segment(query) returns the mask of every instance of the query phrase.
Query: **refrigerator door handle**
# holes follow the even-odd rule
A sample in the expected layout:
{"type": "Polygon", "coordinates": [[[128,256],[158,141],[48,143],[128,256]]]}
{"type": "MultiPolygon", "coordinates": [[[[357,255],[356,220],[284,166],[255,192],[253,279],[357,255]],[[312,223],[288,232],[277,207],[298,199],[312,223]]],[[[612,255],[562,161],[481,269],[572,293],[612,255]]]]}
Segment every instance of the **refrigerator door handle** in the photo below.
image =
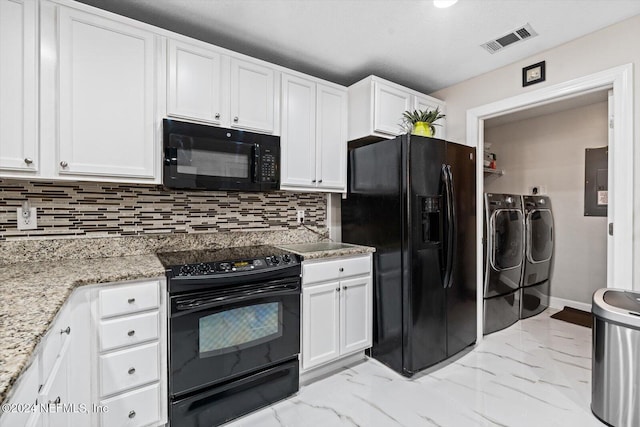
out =
{"type": "Polygon", "coordinates": [[[442,165],[442,175],[444,186],[445,209],[446,213],[445,227],[446,231],[446,248],[442,248],[445,250],[445,268],[443,282],[443,286],[445,289],[451,286],[452,261],[453,253],[452,241],[453,221],[452,201],[451,180],[450,169],[449,165],[442,165]]]}
{"type": "Polygon", "coordinates": [[[447,287],[450,288],[453,286],[453,270],[455,265],[456,241],[456,231],[457,219],[454,196],[455,192],[455,188],[453,179],[453,175],[451,171],[451,166],[447,164],[447,173],[449,185],[448,186],[449,193],[448,198],[448,209],[450,213],[448,227],[448,253],[447,257],[448,263],[448,280],[447,287]]]}

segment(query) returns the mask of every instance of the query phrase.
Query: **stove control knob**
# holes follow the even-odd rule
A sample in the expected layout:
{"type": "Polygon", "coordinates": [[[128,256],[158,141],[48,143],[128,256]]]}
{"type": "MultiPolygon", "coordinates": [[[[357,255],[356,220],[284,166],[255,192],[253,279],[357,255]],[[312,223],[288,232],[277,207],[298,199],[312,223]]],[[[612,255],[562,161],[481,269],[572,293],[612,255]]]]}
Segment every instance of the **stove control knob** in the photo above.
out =
{"type": "Polygon", "coordinates": [[[513,198],[512,197],[508,197],[505,199],[506,203],[510,203],[509,204],[513,202],[513,198]]]}
{"type": "Polygon", "coordinates": [[[200,263],[197,267],[197,272],[203,274],[210,272],[210,267],[209,265],[204,263],[200,263]]]}
{"type": "Polygon", "coordinates": [[[231,267],[230,263],[224,262],[219,264],[219,270],[223,271],[227,271],[231,269],[231,267]]]}
{"type": "Polygon", "coordinates": [[[280,257],[276,255],[272,256],[271,257],[271,262],[276,265],[278,265],[280,262],[280,257]]]}
{"type": "Polygon", "coordinates": [[[286,254],[285,253],[282,257],[282,261],[285,263],[289,263],[291,262],[291,258],[290,255],[286,254]]]}
{"type": "Polygon", "coordinates": [[[192,265],[185,265],[180,268],[180,274],[183,275],[189,276],[190,275],[194,272],[194,269],[192,265]]]}

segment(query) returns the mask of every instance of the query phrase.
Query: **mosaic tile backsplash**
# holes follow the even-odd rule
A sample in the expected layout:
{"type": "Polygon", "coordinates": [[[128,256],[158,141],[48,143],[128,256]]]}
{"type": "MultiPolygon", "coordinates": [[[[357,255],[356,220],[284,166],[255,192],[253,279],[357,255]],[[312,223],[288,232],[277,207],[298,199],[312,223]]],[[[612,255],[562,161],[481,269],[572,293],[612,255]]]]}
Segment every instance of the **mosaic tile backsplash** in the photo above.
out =
{"type": "Polygon", "coordinates": [[[158,185],[138,185],[109,183],[46,181],[0,180],[0,240],[27,238],[100,237],[119,236],[152,235],[172,233],[210,233],[230,231],[285,230],[298,228],[296,214],[297,209],[305,209],[305,224],[316,227],[326,227],[326,195],[314,193],[293,193],[280,191],[263,193],[194,191],[170,190],[158,185]],[[26,200],[37,209],[38,228],[34,230],[17,231],[16,209],[26,200]]]}

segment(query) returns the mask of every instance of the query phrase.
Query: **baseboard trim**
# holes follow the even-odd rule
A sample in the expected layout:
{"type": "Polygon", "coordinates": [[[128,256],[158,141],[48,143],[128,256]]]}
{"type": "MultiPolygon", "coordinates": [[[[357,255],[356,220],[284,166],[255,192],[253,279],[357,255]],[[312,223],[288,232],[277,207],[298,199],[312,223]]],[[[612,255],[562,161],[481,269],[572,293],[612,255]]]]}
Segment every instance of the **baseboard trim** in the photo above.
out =
{"type": "Polygon", "coordinates": [[[366,360],[367,358],[363,350],[354,354],[347,356],[317,367],[312,368],[306,371],[302,371],[299,376],[300,378],[300,386],[306,386],[316,381],[327,377],[339,371],[343,370],[360,363],[366,360]]]}
{"type": "Polygon", "coordinates": [[[556,309],[562,309],[566,306],[585,311],[591,312],[591,304],[565,299],[554,297],[550,297],[549,306],[556,309]]]}

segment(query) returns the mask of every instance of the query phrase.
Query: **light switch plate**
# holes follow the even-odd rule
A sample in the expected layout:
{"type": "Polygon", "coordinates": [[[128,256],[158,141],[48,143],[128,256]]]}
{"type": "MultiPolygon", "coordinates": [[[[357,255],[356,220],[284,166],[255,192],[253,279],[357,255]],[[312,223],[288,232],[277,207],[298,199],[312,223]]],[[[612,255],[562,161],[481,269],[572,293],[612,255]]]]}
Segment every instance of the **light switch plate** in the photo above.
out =
{"type": "Polygon", "coordinates": [[[37,208],[31,207],[27,213],[23,211],[23,208],[17,208],[17,226],[18,230],[31,230],[37,228],[37,208]]]}

